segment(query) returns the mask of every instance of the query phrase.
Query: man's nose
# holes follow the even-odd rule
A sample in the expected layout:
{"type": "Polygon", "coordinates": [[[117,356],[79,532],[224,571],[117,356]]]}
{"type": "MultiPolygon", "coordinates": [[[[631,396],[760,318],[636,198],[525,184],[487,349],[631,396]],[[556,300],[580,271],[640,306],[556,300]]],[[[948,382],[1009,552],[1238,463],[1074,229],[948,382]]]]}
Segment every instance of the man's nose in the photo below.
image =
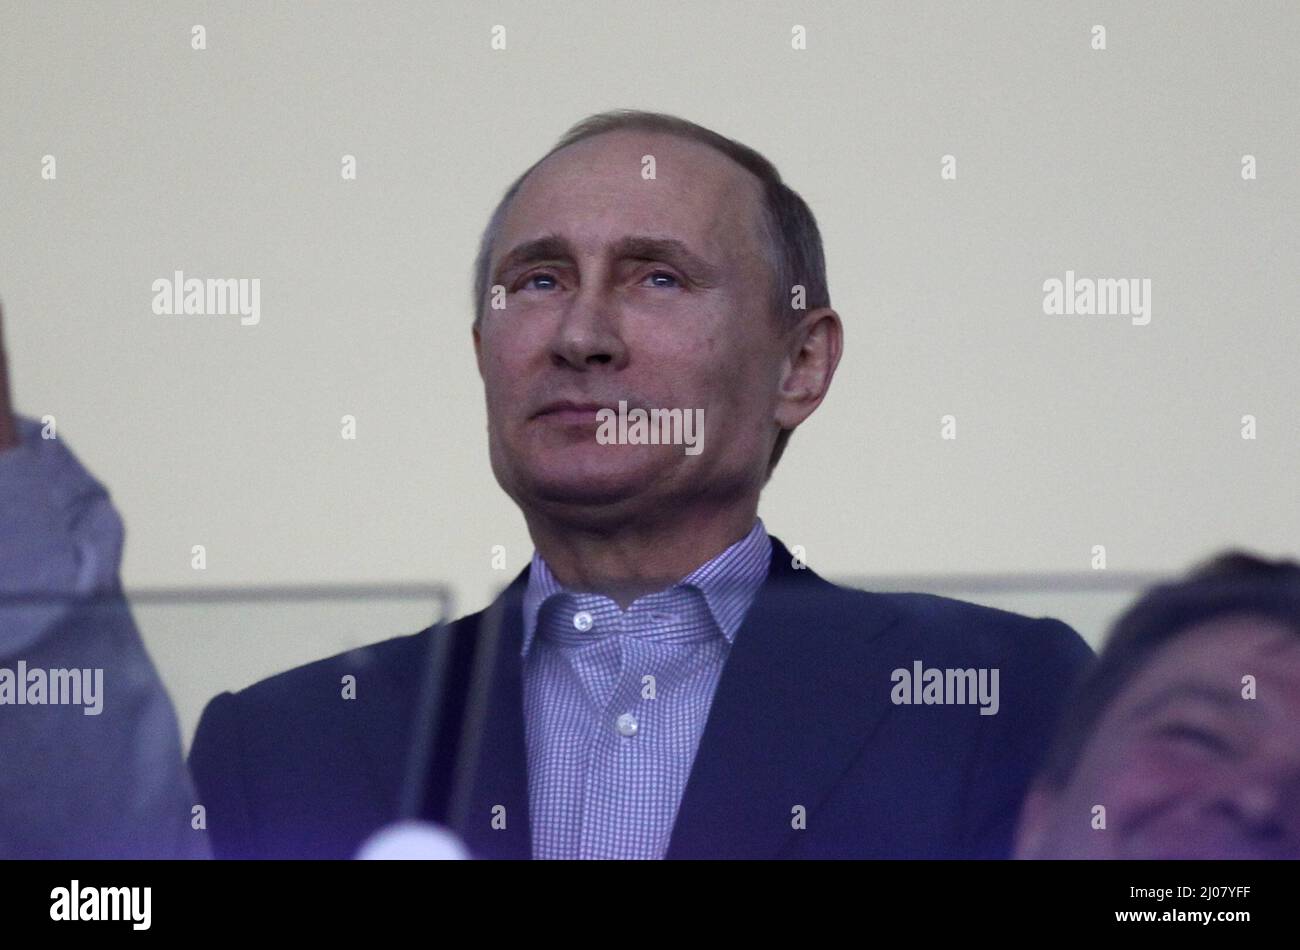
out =
{"type": "Polygon", "coordinates": [[[621,331],[621,324],[615,303],[609,294],[596,287],[584,287],[577,295],[558,323],[552,343],[552,359],[558,365],[565,365],[582,370],[604,365],[620,368],[626,361],[626,348],[621,331]]]}

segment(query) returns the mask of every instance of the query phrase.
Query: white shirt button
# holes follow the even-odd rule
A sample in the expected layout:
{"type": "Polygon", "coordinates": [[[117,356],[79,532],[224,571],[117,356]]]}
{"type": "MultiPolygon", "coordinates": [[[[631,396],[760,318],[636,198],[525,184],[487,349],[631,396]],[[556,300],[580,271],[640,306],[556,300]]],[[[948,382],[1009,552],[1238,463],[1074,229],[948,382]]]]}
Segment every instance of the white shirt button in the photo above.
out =
{"type": "Polygon", "coordinates": [[[636,717],[630,713],[624,713],[617,718],[616,725],[617,731],[622,735],[626,737],[634,736],[638,731],[639,726],[636,717]]]}
{"type": "Polygon", "coordinates": [[[590,630],[593,625],[593,619],[590,612],[583,610],[578,612],[574,615],[573,622],[576,629],[583,632],[590,630]]]}

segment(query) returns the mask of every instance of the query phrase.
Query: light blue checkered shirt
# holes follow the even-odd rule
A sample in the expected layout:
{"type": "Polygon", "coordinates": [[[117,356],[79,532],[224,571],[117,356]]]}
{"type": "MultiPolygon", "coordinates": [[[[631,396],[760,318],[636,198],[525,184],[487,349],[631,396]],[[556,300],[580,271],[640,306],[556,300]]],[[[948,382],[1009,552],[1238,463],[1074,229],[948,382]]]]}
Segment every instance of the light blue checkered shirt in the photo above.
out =
{"type": "Polygon", "coordinates": [[[533,857],[541,859],[656,859],[664,856],[716,687],[735,634],[768,573],[772,544],[759,518],[748,535],[668,589],[636,599],[625,612],[606,596],[565,590],[535,551],[524,597],[523,679],[533,857]]]}

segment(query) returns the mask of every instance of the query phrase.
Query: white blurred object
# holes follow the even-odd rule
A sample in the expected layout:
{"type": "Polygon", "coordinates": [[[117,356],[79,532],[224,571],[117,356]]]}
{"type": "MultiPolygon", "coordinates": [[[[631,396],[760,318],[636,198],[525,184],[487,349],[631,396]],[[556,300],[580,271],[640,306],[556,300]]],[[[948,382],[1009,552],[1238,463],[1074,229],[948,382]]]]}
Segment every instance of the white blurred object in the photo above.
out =
{"type": "Polygon", "coordinates": [[[415,821],[405,821],[388,826],[377,832],[364,842],[356,856],[357,860],[466,860],[470,857],[465,847],[457,837],[442,827],[433,824],[415,821]]]}

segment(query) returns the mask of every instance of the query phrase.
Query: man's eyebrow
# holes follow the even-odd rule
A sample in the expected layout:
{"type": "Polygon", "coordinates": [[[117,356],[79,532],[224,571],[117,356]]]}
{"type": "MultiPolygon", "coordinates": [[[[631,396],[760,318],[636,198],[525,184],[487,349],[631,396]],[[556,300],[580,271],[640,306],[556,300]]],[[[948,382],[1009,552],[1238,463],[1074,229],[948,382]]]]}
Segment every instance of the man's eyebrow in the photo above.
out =
{"type": "Polygon", "coordinates": [[[1233,712],[1240,711],[1240,698],[1238,693],[1234,690],[1192,682],[1179,682],[1164,688],[1135,707],[1128,718],[1132,720],[1140,719],[1159,711],[1168,705],[1181,700],[1193,700],[1208,703],[1233,712]]]}
{"type": "Polygon", "coordinates": [[[503,255],[494,271],[493,277],[496,282],[509,270],[544,260],[571,259],[571,252],[568,242],[563,238],[553,233],[519,244],[503,255]]]}
{"type": "Polygon", "coordinates": [[[676,263],[692,277],[701,283],[714,283],[720,278],[720,269],[675,238],[661,238],[646,236],[630,236],[620,239],[615,245],[615,257],[638,260],[660,260],[676,263]]]}
{"type": "MultiPolygon", "coordinates": [[[[690,249],[685,243],[677,239],[639,235],[631,235],[620,239],[613,245],[613,256],[617,259],[645,260],[660,260],[680,266],[691,279],[700,284],[714,284],[720,279],[721,269],[690,249]]],[[[569,242],[559,235],[550,234],[519,244],[504,255],[494,271],[494,281],[498,282],[509,271],[534,263],[547,260],[573,261],[573,253],[569,242]]]]}

